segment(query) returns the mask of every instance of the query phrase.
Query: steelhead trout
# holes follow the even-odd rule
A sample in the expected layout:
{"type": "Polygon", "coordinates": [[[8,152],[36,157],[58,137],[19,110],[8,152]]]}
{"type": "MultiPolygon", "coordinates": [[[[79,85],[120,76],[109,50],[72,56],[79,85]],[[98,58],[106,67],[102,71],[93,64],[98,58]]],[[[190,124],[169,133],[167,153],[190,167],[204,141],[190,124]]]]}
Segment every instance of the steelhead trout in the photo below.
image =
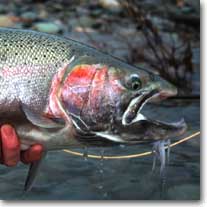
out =
{"type": "MultiPolygon", "coordinates": [[[[168,123],[161,121],[151,119],[143,115],[141,111],[145,104],[151,101],[165,98],[175,95],[177,91],[175,87],[159,76],[145,69],[133,67],[109,55],[103,53],[95,49],[73,40],[33,31],[2,28],[0,31],[0,124],[9,123],[14,126],[20,138],[22,151],[28,148],[32,145],[38,143],[44,146],[45,151],[50,150],[62,149],[66,147],[93,146],[105,146],[113,144],[129,144],[148,143],[165,140],[182,133],[185,129],[187,124],[182,120],[175,123],[168,123]]],[[[34,163],[30,169],[30,175],[27,180],[26,189],[30,188],[34,175],[33,171],[39,166],[39,163],[34,163]]]]}

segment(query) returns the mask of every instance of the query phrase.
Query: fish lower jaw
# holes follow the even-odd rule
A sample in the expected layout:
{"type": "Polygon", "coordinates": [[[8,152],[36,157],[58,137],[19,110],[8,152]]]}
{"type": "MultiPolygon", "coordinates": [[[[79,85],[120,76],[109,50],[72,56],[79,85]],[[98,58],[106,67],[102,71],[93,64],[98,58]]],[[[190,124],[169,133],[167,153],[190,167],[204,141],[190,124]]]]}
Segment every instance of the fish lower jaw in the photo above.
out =
{"type": "MultiPolygon", "coordinates": [[[[143,100],[143,96],[149,95],[147,93],[142,96],[134,98],[130,103],[127,109],[124,113],[122,119],[122,125],[124,126],[128,126],[132,124],[137,123],[138,124],[143,122],[143,121],[152,123],[153,124],[160,125],[164,127],[172,128],[173,129],[178,130],[182,133],[181,134],[185,131],[186,131],[187,127],[185,120],[182,118],[181,120],[173,122],[169,122],[158,120],[154,120],[142,114],[141,112],[144,106],[150,101],[151,102],[156,101],[161,98],[160,97],[162,94],[162,92],[157,92],[159,93],[156,93],[150,97],[146,98],[144,101],[143,100]],[[134,114],[134,118],[129,122],[127,122],[127,116],[131,113],[131,109],[134,108],[135,104],[139,103],[139,101],[142,101],[144,102],[142,102],[137,110],[136,114],[133,112],[135,115],[134,114]]],[[[169,96],[165,96],[165,100],[167,97],[169,96]]]]}
{"type": "MultiPolygon", "coordinates": [[[[177,129],[181,129],[181,135],[185,130],[186,132],[187,126],[187,125],[184,119],[182,117],[181,119],[177,121],[169,122],[159,120],[155,119],[157,120],[154,120],[147,117],[141,113],[138,113],[138,114],[134,120],[129,124],[125,124],[125,126],[128,125],[132,125],[130,124],[137,123],[138,125],[139,121],[141,123],[143,121],[151,122],[152,123],[165,126],[177,129]]],[[[123,122],[122,124],[124,125],[123,122]]]]}

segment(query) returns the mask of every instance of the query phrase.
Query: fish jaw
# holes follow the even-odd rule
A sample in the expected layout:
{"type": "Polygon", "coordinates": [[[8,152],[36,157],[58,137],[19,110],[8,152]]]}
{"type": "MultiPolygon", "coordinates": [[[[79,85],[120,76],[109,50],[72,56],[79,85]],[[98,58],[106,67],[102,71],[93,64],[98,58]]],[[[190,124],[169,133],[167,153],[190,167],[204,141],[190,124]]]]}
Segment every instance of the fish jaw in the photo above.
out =
{"type": "Polygon", "coordinates": [[[187,125],[184,119],[182,119],[179,121],[173,122],[169,122],[154,120],[148,118],[143,115],[138,115],[143,117],[141,117],[141,119],[131,124],[126,126],[120,125],[117,127],[116,131],[118,131],[119,136],[128,144],[150,143],[161,140],[166,140],[178,137],[185,133],[187,129],[187,125]]]}
{"type": "Polygon", "coordinates": [[[156,77],[156,79],[151,82],[144,88],[139,91],[135,95],[135,96],[130,102],[122,117],[122,124],[125,125],[129,125],[139,120],[143,119],[142,115],[140,113],[143,107],[149,102],[155,102],[160,101],[164,99],[166,99],[177,94],[177,90],[174,86],[163,79],[159,78],[161,77],[156,77]]]}
{"type": "Polygon", "coordinates": [[[152,142],[156,140],[162,140],[167,139],[178,136],[182,134],[186,131],[187,127],[186,122],[182,119],[176,122],[166,122],[152,119],[142,114],[142,110],[147,103],[154,102],[158,102],[169,97],[177,95],[177,89],[172,85],[163,79],[157,76],[145,87],[136,93],[134,98],[132,98],[123,114],[122,118],[121,127],[119,126],[117,130],[122,138],[124,140],[129,143],[137,143],[152,142]]]}

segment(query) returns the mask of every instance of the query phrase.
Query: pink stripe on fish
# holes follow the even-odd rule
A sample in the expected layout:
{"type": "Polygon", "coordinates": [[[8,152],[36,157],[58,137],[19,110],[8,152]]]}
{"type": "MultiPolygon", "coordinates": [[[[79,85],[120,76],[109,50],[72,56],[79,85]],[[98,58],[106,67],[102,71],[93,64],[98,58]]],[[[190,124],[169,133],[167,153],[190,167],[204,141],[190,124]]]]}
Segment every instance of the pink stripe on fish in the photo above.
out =
{"type": "Polygon", "coordinates": [[[60,88],[62,84],[62,80],[64,76],[66,70],[68,66],[68,64],[64,64],[66,65],[58,71],[59,72],[55,74],[53,78],[50,90],[49,97],[48,106],[47,106],[44,114],[47,116],[55,118],[63,118],[64,116],[61,110],[60,110],[57,98],[59,98],[60,88]]]}

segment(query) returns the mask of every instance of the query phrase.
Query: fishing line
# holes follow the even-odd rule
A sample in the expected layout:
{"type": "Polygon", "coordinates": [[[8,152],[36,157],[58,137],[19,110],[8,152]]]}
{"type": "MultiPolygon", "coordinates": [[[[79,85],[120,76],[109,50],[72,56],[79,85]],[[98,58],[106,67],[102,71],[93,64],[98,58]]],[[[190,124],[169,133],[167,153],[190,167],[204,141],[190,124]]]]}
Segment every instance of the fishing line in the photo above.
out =
{"type": "MultiPolygon", "coordinates": [[[[92,154],[87,154],[87,158],[100,159],[125,159],[141,157],[147,156],[152,154],[154,152],[150,151],[148,151],[146,152],[134,154],[125,155],[117,156],[104,156],[92,154]]],[[[200,131],[196,132],[180,140],[169,145],[169,147],[174,147],[175,146],[187,141],[198,136],[199,134],[200,136],[200,131]]],[[[64,150],[63,151],[69,154],[73,154],[72,155],[84,157],[86,155],[83,153],[66,149],[64,150]]],[[[168,147],[167,145],[165,148],[166,150],[168,147]]]]}

